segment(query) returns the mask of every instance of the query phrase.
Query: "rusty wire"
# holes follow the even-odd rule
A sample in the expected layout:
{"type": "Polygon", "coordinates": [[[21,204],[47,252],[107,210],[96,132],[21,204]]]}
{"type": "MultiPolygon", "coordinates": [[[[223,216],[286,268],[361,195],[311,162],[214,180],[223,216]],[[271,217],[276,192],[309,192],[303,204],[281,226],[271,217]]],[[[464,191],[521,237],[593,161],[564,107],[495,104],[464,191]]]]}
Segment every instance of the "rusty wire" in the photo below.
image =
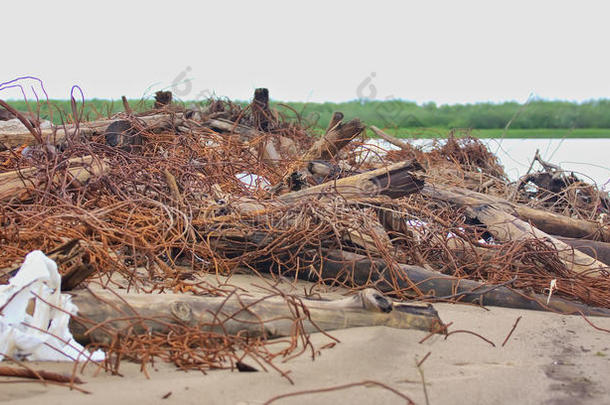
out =
{"type": "MultiPolygon", "coordinates": [[[[501,242],[491,240],[484,227],[470,222],[462,209],[415,195],[399,199],[371,198],[347,200],[339,195],[307,198],[289,203],[270,198],[266,185],[278,184],[315,138],[303,126],[271,116],[267,131],[245,142],[236,134],[217,131],[204,124],[209,117],[222,118],[245,125],[257,125],[249,109],[221,100],[211,100],[203,118],[186,120],[178,127],[151,128],[143,126],[137,117],[123,115],[143,137],[142,144],[128,148],[108,147],[101,136],[86,140],[70,139],[69,148],[35,149],[26,156],[18,148],[1,153],[1,172],[31,167],[37,171],[26,181],[34,186],[24,195],[17,195],[0,207],[0,268],[14,268],[31,249],[48,251],[70,239],[80,240],[81,258],[59,269],[64,273],[84,262],[94,270],[91,277],[105,286],[120,286],[144,292],[170,291],[227,296],[230,292],[195,280],[197,274],[269,273],[287,275],[320,274],[325,251],[336,249],[383,260],[389,268],[385,277],[393,288],[389,293],[399,299],[427,298],[430,292],[418,290],[398,267],[399,263],[415,264],[452,276],[495,284],[513,282],[512,287],[542,293],[552,279],[557,279],[558,296],[610,309],[610,279],[571,273],[550,246],[541,240],[501,242]],[[106,164],[104,172],[82,182],[70,174],[69,159],[85,156],[106,164]],[[280,161],[263,160],[259,152],[266,142],[274,142],[282,157],[280,161]],[[266,183],[246,184],[237,177],[243,173],[263,177],[266,183]]],[[[306,334],[297,327],[293,337],[283,340],[289,347],[275,350],[267,340],[205,331],[185,325],[173,325],[170,333],[143,335],[122,331],[111,331],[113,339],[107,346],[107,368],[117,373],[121,359],[137,360],[145,366],[156,358],[171,362],[184,369],[233,368],[247,356],[262,368],[274,368],[273,359],[284,357],[309,344],[306,334]]],[[[337,159],[346,161],[354,170],[365,170],[408,158],[418,159],[433,180],[505,197],[512,195],[512,186],[495,156],[476,139],[454,139],[427,152],[418,149],[390,152],[369,145],[364,137],[347,146],[337,159]]],[[[518,192],[513,200],[583,218],[595,218],[600,209],[600,199],[591,198],[598,192],[593,186],[573,183],[552,201],[518,192]]],[[[353,290],[375,285],[376,268],[371,266],[371,276],[364,284],[349,277],[321,280],[353,290]]],[[[295,306],[294,322],[303,321],[294,298],[284,297],[295,306]]],[[[457,296],[446,300],[459,301],[457,296]]]]}

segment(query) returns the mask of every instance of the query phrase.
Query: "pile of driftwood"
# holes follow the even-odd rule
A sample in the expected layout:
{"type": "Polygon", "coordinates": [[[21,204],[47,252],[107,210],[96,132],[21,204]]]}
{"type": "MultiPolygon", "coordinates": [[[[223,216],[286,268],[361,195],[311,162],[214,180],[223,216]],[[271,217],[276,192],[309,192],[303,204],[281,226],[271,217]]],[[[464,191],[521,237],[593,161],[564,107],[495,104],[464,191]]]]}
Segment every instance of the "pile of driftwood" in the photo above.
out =
{"type": "Polygon", "coordinates": [[[610,232],[608,195],[536,156],[544,171],[530,172],[517,182],[510,182],[493,154],[475,138],[450,138],[425,151],[371,126],[370,131],[387,142],[387,148],[367,138],[365,125],[357,119],[346,121],[338,111],[322,135],[303,125],[294,111],[270,108],[268,90],[258,88],[250,105],[244,107],[224,100],[210,100],[202,107],[186,107],[172,103],[171,93],[158,93],[154,110],[136,114],[125,102],[125,112],[109,118],[42,129],[37,119],[9,109],[0,117],[16,117],[23,123],[23,132],[0,133],[0,276],[7,280],[30,250],[41,249],[59,264],[63,290],[71,291],[80,310],[70,324],[77,341],[107,349],[110,368],[116,371],[121,357],[146,362],[157,356],[185,368],[243,367],[245,355],[272,366],[272,359],[308,345],[309,332],[372,324],[416,328],[442,333],[446,330],[433,308],[404,302],[461,302],[591,315],[610,315],[610,232]],[[271,287],[264,297],[208,283],[202,274],[229,275],[238,273],[269,278],[288,278],[347,288],[355,294],[339,302],[300,298],[271,287]],[[268,338],[285,337],[283,349],[270,350],[268,338]]]}

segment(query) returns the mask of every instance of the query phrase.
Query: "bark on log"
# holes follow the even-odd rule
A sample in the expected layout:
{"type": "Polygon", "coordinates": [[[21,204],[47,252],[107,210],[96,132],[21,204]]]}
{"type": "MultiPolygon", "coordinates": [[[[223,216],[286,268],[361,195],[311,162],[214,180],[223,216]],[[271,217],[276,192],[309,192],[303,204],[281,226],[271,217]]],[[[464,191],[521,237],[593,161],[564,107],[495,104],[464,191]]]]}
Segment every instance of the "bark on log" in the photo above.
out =
{"type": "MultiPolygon", "coordinates": [[[[39,172],[39,168],[27,168],[25,169],[8,172],[0,174],[0,201],[8,200],[14,197],[21,200],[28,198],[30,191],[41,187],[44,183],[45,179],[37,176],[39,172]]],[[[67,172],[73,179],[82,183],[86,181],[91,177],[96,177],[101,175],[110,168],[106,162],[95,159],[91,156],[84,156],[70,159],[63,163],[68,165],[67,172]]],[[[59,172],[55,174],[54,181],[60,181],[63,176],[63,172],[59,172]]]]}
{"type": "Polygon", "coordinates": [[[106,129],[104,133],[106,144],[113,147],[118,147],[127,150],[131,150],[132,145],[142,145],[142,137],[137,129],[132,126],[132,122],[129,120],[119,120],[110,124],[106,129]]]}
{"type": "Polygon", "coordinates": [[[341,123],[344,117],[343,113],[338,111],[333,113],[325,132],[325,134],[329,133],[332,129],[334,129],[337,125],[341,123]]]}
{"type": "Polygon", "coordinates": [[[380,194],[388,196],[392,198],[396,198],[420,191],[424,185],[421,166],[416,161],[406,161],[397,163],[386,167],[332,181],[302,190],[284,194],[278,197],[279,200],[289,202],[307,197],[332,193],[336,193],[348,198],[369,197],[380,194]]]}
{"type": "Polygon", "coordinates": [[[118,296],[107,291],[84,290],[73,292],[72,300],[78,307],[78,317],[71,318],[70,329],[76,340],[83,344],[94,342],[108,343],[113,337],[107,328],[112,328],[114,332],[126,331],[131,328],[136,334],[169,333],[172,324],[196,327],[201,330],[233,335],[263,336],[267,338],[290,336],[294,333],[296,313],[300,314],[306,333],[364,326],[385,326],[403,329],[416,329],[428,331],[444,331],[444,326],[433,307],[396,303],[373,289],[365,289],[351,297],[334,301],[321,301],[305,299],[295,299],[288,301],[281,297],[266,298],[232,295],[228,297],[205,297],[182,294],[141,294],[129,293],[118,296]],[[104,322],[105,327],[95,329],[87,333],[89,329],[104,322]]]}
{"type": "Polygon", "coordinates": [[[257,88],[254,93],[254,97],[251,106],[252,115],[255,127],[261,131],[267,131],[269,126],[269,119],[271,115],[269,108],[269,93],[268,89],[264,88],[257,88]]]}
{"type": "MultiPolygon", "coordinates": [[[[569,314],[576,314],[582,311],[585,315],[604,316],[610,316],[610,309],[592,307],[555,297],[546,305],[546,296],[538,294],[529,294],[521,293],[504,286],[495,286],[474,281],[457,278],[428,270],[422,267],[404,264],[398,265],[405,278],[391,277],[387,264],[381,259],[373,259],[353,253],[336,250],[324,251],[320,273],[316,271],[298,273],[298,278],[306,280],[331,284],[338,280],[357,286],[372,286],[381,292],[388,293],[398,290],[407,291],[415,286],[424,294],[436,299],[459,298],[460,302],[476,303],[481,305],[536,310],[549,310],[569,314]]],[[[306,254],[306,259],[312,259],[317,253],[313,252],[306,254]]]]}
{"type": "MultiPolygon", "coordinates": [[[[81,244],[79,239],[70,239],[53,249],[45,252],[46,256],[56,262],[58,269],[62,272],[61,279],[61,291],[69,291],[93,274],[94,270],[93,266],[89,264],[89,259],[86,251],[81,244]],[[66,267],[69,270],[65,271],[66,267]],[[71,264],[76,263],[76,265],[71,264]]],[[[18,265],[8,268],[0,269],[0,278],[1,282],[7,282],[8,278],[15,276],[21,267],[22,263],[18,265]]]]}
{"type": "Polygon", "coordinates": [[[477,193],[467,191],[455,192],[455,188],[444,187],[428,184],[423,189],[422,193],[429,197],[458,205],[467,209],[468,215],[477,219],[486,226],[490,233],[498,240],[505,241],[534,238],[544,240],[551,250],[557,250],[559,257],[569,270],[579,273],[584,273],[594,276],[607,276],[609,268],[605,264],[577,250],[573,250],[570,246],[533,226],[506,212],[494,202],[493,198],[489,199],[480,198],[477,193]]]}
{"type": "MultiPolygon", "coordinates": [[[[365,127],[358,119],[354,119],[345,123],[339,122],[332,127],[327,133],[312,145],[310,149],[302,156],[300,165],[307,165],[308,162],[316,160],[330,160],[335,157],[338,152],[350,142],[364,131],[365,127]]],[[[333,121],[340,116],[333,116],[333,121]]],[[[292,167],[292,171],[300,169],[292,167]]]]}
{"type": "Polygon", "coordinates": [[[610,266],[610,243],[595,241],[584,239],[569,238],[558,236],[553,236],[556,238],[567,244],[573,248],[578,250],[592,257],[609,266],[610,266]]]}
{"type": "Polygon", "coordinates": [[[572,238],[581,238],[606,242],[610,242],[610,224],[603,225],[598,222],[577,219],[550,212],[536,209],[522,205],[509,203],[514,211],[521,219],[532,222],[537,228],[542,230],[547,233],[572,238]]]}
{"type": "Polygon", "coordinates": [[[457,187],[448,186],[435,184],[433,190],[431,186],[423,190],[423,195],[431,191],[432,196],[435,192],[447,192],[464,198],[468,198],[470,202],[467,204],[493,204],[504,211],[513,215],[525,221],[529,221],[539,229],[549,234],[572,238],[580,238],[610,242],[610,225],[607,224],[603,226],[598,222],[583,220],[572,218],[547,211],[533,208],[520,204],[513,203],[499,197],[488,195],[457,187]]]}
{"type": "Polygon", "coordinates": [[[156,109],[160,109],[165,107],[171,105],[173,98],[173,93],[170,91],[158,91],[155,93],[154,100],[155,98],[154,107],[156,109]]]}
{"type": "Polygon", "coordinates": [[[308,184],[312,174],[308,171],[307,167],[311,162],[320,161],[329,161],[333,159],[341,149],[364,131],[365,127],[357,118],[346,123],[342,123],[343,114],[339,112],[334,112],[325,134],[312,145],[308,151],[304,153],[300,159],[290,166],[283,177],[282,181],[271,188],[273,194],[285,189],[287,185],[290,190],[297,191],[308,184]]]}

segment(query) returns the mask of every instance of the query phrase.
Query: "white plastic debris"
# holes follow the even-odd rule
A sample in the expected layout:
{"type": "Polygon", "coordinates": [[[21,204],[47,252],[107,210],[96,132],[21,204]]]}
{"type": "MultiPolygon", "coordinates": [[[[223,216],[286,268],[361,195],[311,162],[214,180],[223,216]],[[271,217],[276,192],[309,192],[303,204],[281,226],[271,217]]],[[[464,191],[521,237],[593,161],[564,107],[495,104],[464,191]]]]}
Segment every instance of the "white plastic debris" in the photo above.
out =
{"type": "Polygon", "coordinates": [[[237,174],[236,173],[236,178],[242,182],[247,188],[253,191],[259,188],[266,189],[271,185],[268,180],[262,176],[246,172],[242,172],[237,174]]]}
{"type": "Polygon", "coordinates": [[[0,286],[0,361],[7,356],[21,360],[40,361],[83,361],[87,359],[94,361],[104,361],[104,351],[98,350],[91,354],[75,341],[68,328],[70,314],[76,314],[77,308],[71,301],[71,296],[60,293],[61,278],[55,262],[39,251],[32,251],[25,257],[25,261],[16,275],[9,280],[9,284],[0,286]]]}

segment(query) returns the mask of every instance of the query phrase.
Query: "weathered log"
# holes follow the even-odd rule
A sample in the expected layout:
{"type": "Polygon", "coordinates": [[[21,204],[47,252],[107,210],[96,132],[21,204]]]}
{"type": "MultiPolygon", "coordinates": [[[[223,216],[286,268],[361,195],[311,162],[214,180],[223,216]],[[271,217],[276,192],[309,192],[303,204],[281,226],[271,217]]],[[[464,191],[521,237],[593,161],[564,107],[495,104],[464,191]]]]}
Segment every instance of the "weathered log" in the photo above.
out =
{"type": "Polygon", "coordinates": [[[251,106],[252,117],[254,122],[255,127],[259,130],[263,131],[267,131],[269,126],[269,119],[271,115],[269,108],[269,93],[268,89],[264,88],[257,88],[254,93],[254,97],[251,106]]]}
{"type": "MultiPolygon", "coordinates": [[[[335,157],[338,152],[350,142],[364,131],[365,127],[358,119],[354,119],[345,123],[340,121],[330,128],[327,133],[314,143],[308,151],[301,157],[300,165],[307,165],[308,162],[316,160],[330,160],[335,157]]],[[[333,122],[342,116],[341,112],[340,115],[333,116],[333,122]]],[[[292,172],[299,169],[293,167],[292,172]]]]}
{"type": "Polygon", "coordinates": [[[113,338],[108,329],[118,332],[130,330],[136,334],[168,333],[173,325],[187,325],[201,330],[231,335],[263,336],[267,338],[290,336],[294,333],[295,320],[300,318],[306,333],[364,326],[385,326],[403,329],[415,329],[440,332],[445,328],[433,306],[412,305],[397,303],[372,289],[365,289],[352,296],[341,300],[331,301],[276,297],[267,298],[247,296],[240,296],[236,293],[227,297],[205,297],[183,294],[143,294],[129,293],[118,296],[107,291],[82,290],[73,292],[72,300],[78,307],[78,316],[70,320],[70,329],[75,339],[81,343],[98,342],[107,343],[113,338]],[[89,329],[103,323],[105,327],[89,329]]]}
{"type": "MultiPolygon", "coordinates": [[[[419,191],[423,186],[424,182],[420,173],[421,167],[417,162],[406,161],[394,164],[390,166],[328,182],[320,185],[282,195],[277,198],[281,202],[290,203],[313,196],[323,198],[329,195],[338,194],[347,199],[367,197],[378,195],[385,195],[391,198],[396,198],[419,191]]],[[[376,219],[368,224],[367,233],[346,225],[346,234],[342,236],[346,239],[372,252],[390,251],[392,244],[383,226],[376,219]]],[[[232,233],[224,229],[221,234],[223,239],[231,238],[242,239],[245,235],[237,229],[232,233]]],[[[257,244],[269,239],[263,235],[248,234],[248,241],[257,244]],[[257,236],[258,241],[253,240],[257,236]]],[[[228,247],[223,249],[226,253],[234,250],[228,247]]],[[[214,243],[221,243],[214,238],[214,243]]],[[[220,244],[215,247],[220,248],[220,244]]]]}
{"type": "Polygon", "coordinates": [[[336,111],[337,112],[333,112],[333,113],[326,129],[325,134],[329,133],[329,132],[339,124],[341,123],[344,117],[344,115],[342,112],[336,111]]]}
{"type": "Polygon", "coordinates": [[[578,250],[592,257],[609,266],[610,266],[610,243],[595,241],[584,239],[569,238],[558,236],[553,236],[556,238],[567,244],[573,248],[578,250]]]}
{"type": "Polygon", "coordinates": [[[381,194],[386,195],[392,198],[396,198],[420,191],[424,185],[421,166],[416,161],[406,161],[397,163],[386,167],[332,181],[298,191],[287,193],[278,197],[279,200],[288,202],[311,196],[336,193],[348,198],[368,197],[381,194]]]}
{"type": "Polygon", "coordinates": [[[131,150],[132,145],[142,145],[142,137],[137,129],[133,127],[131,120],[119,120],[111,123],[105,130],[104,135],[106,144],[113,147],[118,147],[127,150],[131,150]]]}
{"type": "Polygon", "coordinates": [[[133,111],[126,97],[126,96],[122,95],[121,98],[123,106],[124,111],[129,115],[133,115],[133,111]]]}
{"type": "Polygon", "coordinates": [[[7,110],[3,108],[0,108],[0,121],[4,121],[9,120],[15,118],[15,116],[7,110]]]}
{"type": "Polygon", "coordinates": [[[2,100],[0,100],[0,106],[5,109],[19,120],[28,130],[31,136],[35,139],[38,144],[42,144],[43,140],[40,134],[33,126],[30,122],[24,115],[2,100]]]}
{"type": "MultiPolygon", "coordinates": [[[[265,133],[261,132],[256,129],[224,119],[218,118],[211,119],[205,122],[205,124],[212,128],[223,131],[240,135],[240,140],[243,142],[247,142],[257,138],[265,137],[265,133]]],[[[266,139],[260,143],[259,152],[260,157],[272,164],[274,164],[279,161],[281,157],[271,139],[266,139]]]]}
{"type": "Polygon", "coordinates": [[[496,238],[501,241],[505,241],[529,239],[533,238],[543,240],[551,249],[556,250],[559,257],[567,268],[575,272],[588,274],[594,276],[608,275],[608,271],[609,267],[595,259],[577,250],[575,250],[568,245],[539,230],[533,226],[505,212],[490,205],[483,205],[474,210],[474,216],[485,225],[488,231],[496,238]]]}
{"type": "MultiPolygon", "coordinates": [[[[83,137],[89,137],[104,134],[107,128],[114,122],[123,120],[123,118],[107,119],[80,123],[78,127],[74,125],[67,125],[64,127],[55,126],[50,129],[46,129],[42,130],[42,138],[45,143],[58,144],[69,136],[77,135],[83,137]]],[[[169,128],[180,125],[183,119],[183,114],[178,113],[176,114],[159,114],[135,117],[144,125],[151,128],[169,128]]],[[[8,147],[16,147],[24,145],[33,145],[37,143],[30,132],[26,131],[22,132],[18,132],[0,133],[0,143],[8,147]]]]}
{"type": "Polygon", "coordinates": [[[173,95],[171,91],[158,91],[155,93],[154,100],[155,98],[154,107],[156,109],[160,109],[167,106],[171,105],[173,99],[173,95]]]}
{"type": "Polygon", "coordinates": [[[582,238],[610,242],[610,224],[603,225],[598,222],[577,219],[547,211],[533,208],[520,204],[510,202],[499,197],[488,195],[457,187],[435,184],[433,188],[428,187],[422,191],[425,195],[429,189],[434,194],[445,191],[457,196],[468,198],[468,204],[474,204],[492,203],[497,207],[525,221],[529,221],[540,230],[549,234],[573,238],[582,238]]]}
{"type": "MultiPolygon", "coordinates": [[[[594,221],[583,220],[569,217],[551,212],[532,208],[521,204],[509,204],[511,209],[523,220],[529,221],[539,229],[550,234],[574,238],[580,238],[610,242],[610,225],[594,221]]],[[[510,209],[507,205],[505,209],[510,209]]]]}
{"type": "MultiPolygon", "coordinates": [[[[569,314],[576,314],[580,311],[586,315],[610,316],[610,309],[593,307],[554,297],[546,304],[547,297],[540,294],[528,294],[511,289],[506,286],[486,284],[480,282],[453,277],[417,266],[398,263],[397,268],[404,277],[390,275],[390,269],[382,259],[371,259],[365,256],[338,250],[325,250],[323,259],[318,257],[316,252],[308,252],[304,258],[314,261],[321,261],[321,269],[298,273],[298,278],[310,281],[323,282],[331,285],[338,281],[343,284],[365,287],[373,286],[381,292],[388,293],[399,290],[404,293],[416,288],[429,298],[438,300],[455,299],[461,302],[476,303],[481,305],[536,310],[549,310],[569,314]]],[[[415,290],[412,297],[417,298],[415,290]]]]}
{"type": "Polygon", "coordinates": [[[312,174],[307,168],[312,162],[321,161],[329,161],[333,159],[341,149],[363,132],[365,127],[357,118],[346,123],[342,123],[343,114],[339,112],[335,112],[330,121],[325,134],[312,145],[308,151],[303,154],[301,158],[290,165],[282,179],[278,184],[274,185],[271,189],[274,194],[286,188],[293,191],[297,191],[307,186],[312,174]]]}
{"type": "Polygon", "coordinates": [[[410,145],[389,134],[386,133],[380,129],[371,124],[370,129],[379,137],[402,150],[407,151],[413,151],[414,148],[410,145]]]}
{"type": "Polygon", "coordinates": [[[255,129],[251,127],[231,121],[226,119],[220,118],[213,118],[205,121],[204,125],[208,126],[211,128],[223,131],[237,134],[242,135],[241,140],[243,141],[247,141],[253,138],[261,135],[261,133],[255,129]]]}
{"type": "MultiPolygon", "coordinates": [[[[39,168],[27,168],[25,169],[8,172],[0,174],[0,201],[8,200],[14,197],[22,200],[28,198],[30,191],[40,188],[46,179],[42,177],[38,176],[39,168]]],[[[101,175],[110,168],[106,162],[95,159],[91,156],[83,156],[70,159],[63,163],[68,166],[67,172],[72,179],[81,182],[86,182],[91,176],[96,177],[101,175]]],[[[56,173],[53,181],[59,181],[63,176],[63,174],[56,173]]]]}
{"type": "Polygon", "coordinates": [[[559,257],[568,269],[578,273],[584,273],[594,276],[608,275],[608,266],[601,262],[577,250],[573,249],[568,245],[518,218],[506,212],[491,199],[480,198],[477,193],[456,189],[463,192],[456,192],[454,188],[428,184],[423,188],[422,193],[429,197],[458,205],[467,209],[467,214],[483,223],[491,234],[500,241],[520,240],[533,238],[543,240],[552,250],[556,250],[559,257]]]}

